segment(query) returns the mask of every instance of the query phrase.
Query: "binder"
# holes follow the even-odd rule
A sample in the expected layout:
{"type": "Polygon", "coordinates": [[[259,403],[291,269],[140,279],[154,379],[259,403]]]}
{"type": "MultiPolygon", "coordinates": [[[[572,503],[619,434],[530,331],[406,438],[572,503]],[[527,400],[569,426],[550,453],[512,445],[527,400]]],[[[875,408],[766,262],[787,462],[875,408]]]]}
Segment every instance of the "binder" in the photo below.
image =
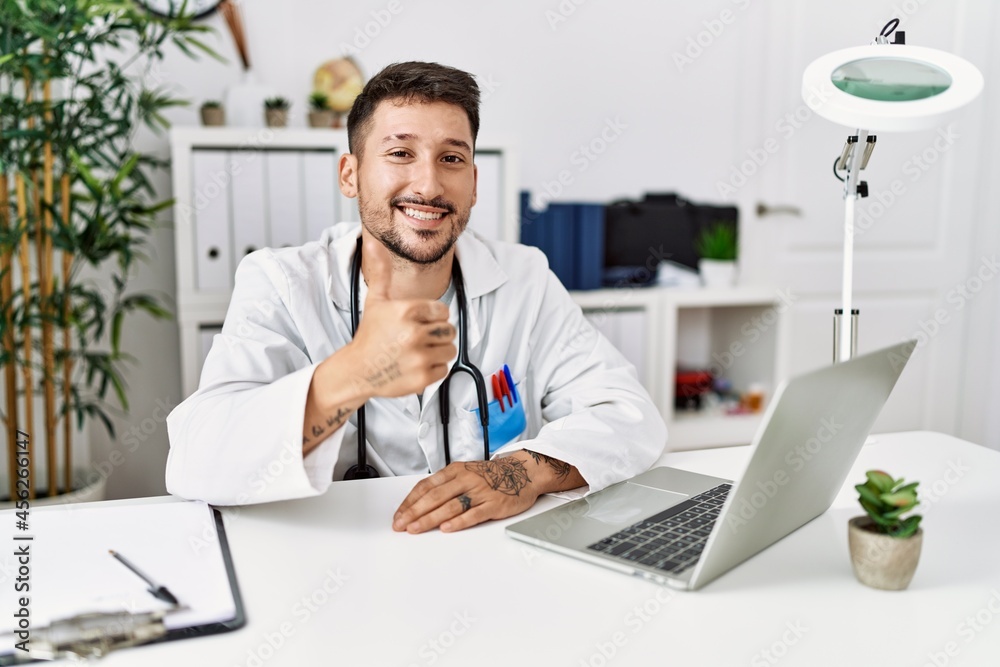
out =
{"type": "Polygon", "coordinates": [[[234,262],[234,266],[238,266],[243,257],[256,250],[269,246],[266,210],[264,164],[264,158],[260,151],[242,150],[228,152],[232,175],[231,191],[232,195],[234,262]]]}
{"type": "Polygon", "coordinates": [[[275,149],[265,152],[269,228],[271,245],[275,248],[301,246],[305,240],[303,213],[302,180],[302,151],[282,150],[275,149]]]}
{"type": "Polygon", "coordinates": [[[323,231],[339,222],[337,207],[339,191],[337,180],[337,154],[333,151],[304,151],[302,157],[306,235],[305,241],[318,241],[323,231]]]}
{"type": "Polygon", "coordinates": [[[217,150],[194,150],[192,157],[193,197],[195,222],[194,231],[196,266],[196,286],[198,290],[218,292],[233,289],[233,266],[231,254],[229,167],[227,151],[217,150]]]}
{"type": "Polygon", "coordinates": [[[599,289],[602,285],[604,258],[604,204],[579,204],[576,213],[574,242],[575,240],[574,289],[581,290],[599,289]]]}
{"type": "MultiPolygon", "coordinates": [[[[101,613],[108,629],[102,635],[121,632],[124,617],[136,626],[127,628],[137,637],[153,639],[137,643],[155,643],[232,631],[245,625],[246,617],[220,512],[203,502],[165,497],[32,508],[28,514],[27,530],[15,532],[13,544],[28,546],[31,590],[15,594],[27,597],[30,623],[29,648],[44,648],[40,642],[49,626],[66,628],[65,619],[88,619],[87,614],[101,613]],[[108,553],[113,548],[159,584],[169,589],[184,608],[177,612],[176,607],[151,595],[145,582],[108,553]]],[[[24,664],[36,661],[15,647],[20,640],[17,616],[5,600],[0,621],[0,665],[24,664]]],[[[4,525],[15,526],[14,510],[0,512],[4,525]]],[[[82,627],[94,628],[85,621],[75,621],[82,627]]],[[[111,649],[135,644],[121,643],[111,649]]]]}
{"type": "Polygon", "coordinates": [[[574,248],[576,244],[575,239],[574,204],[551,203],[548,207],[543,223],[542,233],[545,245],[543,249],[548,256],[551,270],[568,290],[575,289],[575,263],[574,248]]]}

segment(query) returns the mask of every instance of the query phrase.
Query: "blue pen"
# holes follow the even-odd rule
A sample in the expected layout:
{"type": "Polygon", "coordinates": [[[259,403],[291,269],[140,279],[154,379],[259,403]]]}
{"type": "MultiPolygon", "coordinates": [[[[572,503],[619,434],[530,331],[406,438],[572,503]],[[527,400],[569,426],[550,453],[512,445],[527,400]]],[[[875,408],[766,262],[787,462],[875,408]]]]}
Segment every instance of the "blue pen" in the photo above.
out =
{"type": "Polygon", "coordinates": [[[503,367],[503,371],[507,381],[508,386],[510,390],[513,402],[519,402],[517,391],[508,366],[505,364],[503,367]]]}

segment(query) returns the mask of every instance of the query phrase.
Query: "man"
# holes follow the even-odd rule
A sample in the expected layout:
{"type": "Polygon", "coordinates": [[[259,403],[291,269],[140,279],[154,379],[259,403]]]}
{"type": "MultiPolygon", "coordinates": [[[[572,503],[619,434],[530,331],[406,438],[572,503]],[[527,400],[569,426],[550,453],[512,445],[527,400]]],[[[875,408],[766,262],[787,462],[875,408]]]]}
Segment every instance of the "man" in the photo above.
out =
{"type": "Polygon", "coordinates": [[[465,231],[476,196],[475,143],[479,125],[479,89],[467,73],[432,63],[403,63],[387,67],[366,85],[347,119],[350,151],[339,160],[339,184],[344,195],[358,198],[361,224],[338,224],[304,247],[255,251],[241,262],[225,323],[206,360],[198,390],[167,417],[171,446],[166,475],[169,492],[218,504],[245,504],[320,494],[358,462],[358,407],[366,405],[366,456],[381,475],[433,473],[415,485],[392,519],[392,528],[417,533],[435,528],[452,531],[523,512],[542,494],[588,486],[593,491],[646,470],[666,444],[664,423],[624,357],[591,327],[535,248],[484,240],[465,231]],[[490,381],[496,371],[499,382],[490,386],[490,458],[485,457],[475,386],[467,374],[456,374],[450,385],[449,426],[439,416],[439,391],[456,357],[457,296],[452,271],[456,260],[464,271],[469,357],[490,381]],[[351,267],[360,251],[360,324],[352,338],[351,267]],[[450,427],[450,464],[446,464],[443,432],[450,427]]]}

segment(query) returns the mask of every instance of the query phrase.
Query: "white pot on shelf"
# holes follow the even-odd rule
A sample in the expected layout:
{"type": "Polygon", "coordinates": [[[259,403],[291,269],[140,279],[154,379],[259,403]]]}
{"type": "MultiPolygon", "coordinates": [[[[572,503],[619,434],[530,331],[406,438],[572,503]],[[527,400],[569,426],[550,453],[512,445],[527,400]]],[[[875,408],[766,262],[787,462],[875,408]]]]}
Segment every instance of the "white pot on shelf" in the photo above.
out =
{"type": "Polygon", "coordinates": [[[224,104],[226,111],[227,125],[238,127],[264,127],[264,103],[266,99],[277,95],[276,91],[272,88],[257,82],[252,70],[245,70],[242,83],[234,84],[227,89],[224,104]]]}
{"type": "Polygon", "coordinates": [[[699,260],[699,271],[703,287],[722,288],[732,287],[736,285],[737,271],[737,262],[729,260],[721,260],[705,259],[703,258],[699,260]]]}

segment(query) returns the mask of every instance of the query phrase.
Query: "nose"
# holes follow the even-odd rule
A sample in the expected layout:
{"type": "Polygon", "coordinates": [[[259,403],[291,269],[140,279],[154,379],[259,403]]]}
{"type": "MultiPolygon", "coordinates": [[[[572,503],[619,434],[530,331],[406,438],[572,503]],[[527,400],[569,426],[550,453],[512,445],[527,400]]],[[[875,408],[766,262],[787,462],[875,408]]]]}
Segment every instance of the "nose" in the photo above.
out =
{"type": "Polygon", "coordinates": [[[444,194],[444,189],[439,172],[439,165],[436,159],[429,157],[418,161],[413,166],[411,186],[414,194],[423,198],[428,202],[444,194]]]}

